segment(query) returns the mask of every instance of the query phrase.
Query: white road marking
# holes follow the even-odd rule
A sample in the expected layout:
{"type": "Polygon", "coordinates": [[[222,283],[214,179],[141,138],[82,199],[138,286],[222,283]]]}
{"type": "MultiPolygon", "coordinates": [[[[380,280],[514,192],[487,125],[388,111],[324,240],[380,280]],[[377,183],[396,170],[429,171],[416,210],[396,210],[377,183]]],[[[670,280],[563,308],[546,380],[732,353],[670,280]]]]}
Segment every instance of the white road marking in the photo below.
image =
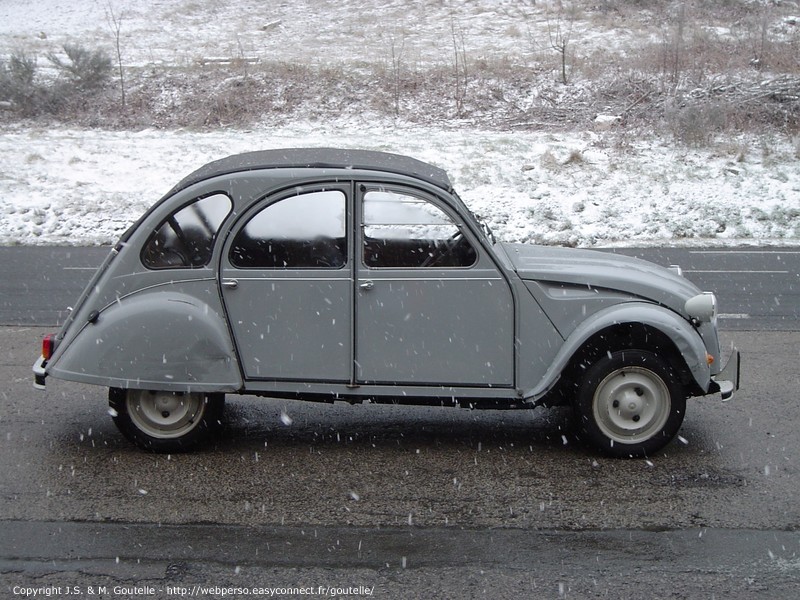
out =
{"type": "Polygon", "coordinates": [[[789,274],[789,271],[785,270],[690,270],[688,269],[683,272],[690,273],[701,273],[724,274],[758,274],[756,273],[765,274],[789,274]]]}
{"type": "Polygon", "coordinates": [[[800,250],[697,250],[688,252],[691,254],[800,254],[800,250]]]}
{"type": "Polygon", "coordinates": [[[751,315],[744,313],[722,313],[718,315],[718,318],[729,319],[750,319],[751,315]]]}

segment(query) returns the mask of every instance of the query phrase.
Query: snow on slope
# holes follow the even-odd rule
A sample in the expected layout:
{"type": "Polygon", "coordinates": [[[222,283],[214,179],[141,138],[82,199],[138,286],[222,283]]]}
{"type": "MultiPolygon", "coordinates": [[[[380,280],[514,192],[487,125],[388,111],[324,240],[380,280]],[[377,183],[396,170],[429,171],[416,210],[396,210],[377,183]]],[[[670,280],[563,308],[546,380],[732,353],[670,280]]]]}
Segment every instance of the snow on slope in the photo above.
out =
{"type": "Polygon", "coordinates": [[[738,146],[722,153],[678,151],[652,140],[641,141],[624,151],[613,148],[613,133],[506,133],[475,131],[450,131],[375,125],[371,128],[300,123],[281,129],[202,132],[170,131],[113,132],[90,130],[8,130],[0,136],[0,244],[110,244],[151,204],[186,174],[205,163],[230,154],[264,148],[335,145],[389,151],[413,156],[446,168],[463,198],[504,240],[587,246],[633,243],[726,243],[747,241],[795,243],[800,239],[800,173],[790,143],[764,156],[759,150],[740,156],[738,146]]]}
{"type": "MultiPolygon", "coordinates": [[[[157,64],[188,64],[207,57],[249,57],[306,62],[391,61],[391,41],[409,64],[452,61],[454,32],[468,49],[471,60],[530,53],[533,45],[546,44],[548,2],[527,4],[514,0],[304,0],[273,2],[258,0],[87,0],[38,0],[34,2],[0,0],[0,53],[25,48],[43,54],[66,41],[113,47],[114,35],[109,19],[111,13],[121,22],[120,36],[127,66],[157,64]]],[[[597,47],[623,44],[631,39],[630,33],[613,24],[601,29],[594,25],[590,34],[580,38],[597,47]]]]}
{"type": "MultiPolygon", "coordinates": [[[[657,138],[632,140],[613,131],[562,133],[481,132],[466,125],[459,129],[423,128],[363,119],[330,123],[299,122],[290,126],[249,130],[112,132],[99,130],[25,128],[0,124],[0,244],[109,244],[151,204],[183,176],[203,163],[235,152],[274,147],[311,146],[360,147],[408,154],[446,168],[463,198],[505,240],[588,246],[629,243],[738,243],[749,240],[797,244],[800,240],[800,167],[797,143],[765,136],[720,143],[704,151],[684,150],[657,138]]],[[[408,0],[301,0],[297,2],[190,0],[89,0],[24,2],[0,0],[0,54],[22,49],[42,56],[68,41],[111,48],[113,36],[108,20],[109,6],[122,21],[121,40],[127,66],[185,64],[213,56],[305,61],[391,61],[390,46],[402,47],[406,64],[452,61],[455,33],[473,60],[494,55],[531,59],[531,40],[546,30],[545,2],[524,6],[513,0],[419,2],[408,0]]],[[[575,44],[627,44],[631,37],[611,24],[575,37],[575,44]]]]}

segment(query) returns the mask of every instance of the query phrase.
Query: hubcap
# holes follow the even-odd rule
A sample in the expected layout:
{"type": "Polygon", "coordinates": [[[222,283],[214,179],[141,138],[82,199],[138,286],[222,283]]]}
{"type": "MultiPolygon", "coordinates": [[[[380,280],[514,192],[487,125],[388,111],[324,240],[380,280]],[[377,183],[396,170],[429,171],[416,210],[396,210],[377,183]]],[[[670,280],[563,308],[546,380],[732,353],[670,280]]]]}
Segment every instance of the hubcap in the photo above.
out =
{"type": "Polygon", "coordinates": [[[635,443],[647,440],[662,430],[669,417],[671,405],[669,390],[665,382],[654,372],[642,367],[624,367],[611,373],[600,383],[595,392],[593,400],[593,408],[595,420],[604,435],[617,442],[624,443],[635,443]]]}
{"type": "Polygon", "coordinates": [[[199,423],[205,408],[204,394],[192,393],[186,394],[166,392],[154,392],[142,390],[128,390],[127,395],[127,407],[129,416],[135,425],[143,432],[152,437],[163,439],[179,438],[194,429],[199,423]]]}

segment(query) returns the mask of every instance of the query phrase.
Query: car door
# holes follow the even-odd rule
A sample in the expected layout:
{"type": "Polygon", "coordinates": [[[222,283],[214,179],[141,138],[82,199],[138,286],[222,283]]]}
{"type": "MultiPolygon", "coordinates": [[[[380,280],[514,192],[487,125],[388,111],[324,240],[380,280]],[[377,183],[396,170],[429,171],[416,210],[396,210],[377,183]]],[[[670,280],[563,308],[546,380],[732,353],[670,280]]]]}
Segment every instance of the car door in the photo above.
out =
{"type": "Polygon", "coordinates": [[[356,292],[355,377],[360,384],[401,383],[425,385],[512,386],[514,382],[514,305],[509,283],[469,229],[460,222],[455,213],[436,197],[413,189],[362,184],[358,186],[358,250],[356,292]]]}
{"type": "Polygon", "coordinates": [[[288,380],[350,382],[352,371],[352,277],[348,254],[348,198],[351,187],[344,185],[305,187],[300,194],[296,190],[268,198],[244,215],[229,236],[222,261],[220,286],[245,377],[249,380],[288,380]]]}

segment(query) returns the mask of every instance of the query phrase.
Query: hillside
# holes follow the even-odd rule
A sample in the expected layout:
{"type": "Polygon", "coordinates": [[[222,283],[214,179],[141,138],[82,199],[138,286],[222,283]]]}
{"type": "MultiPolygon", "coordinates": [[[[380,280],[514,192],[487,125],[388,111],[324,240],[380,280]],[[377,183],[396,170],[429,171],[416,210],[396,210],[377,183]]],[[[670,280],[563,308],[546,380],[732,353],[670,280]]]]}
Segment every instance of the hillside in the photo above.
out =
{"type": "Polygon", "coordinates": [[[0,54],[5,56],[0,98],[0,243],[107,243],[184,173],[209,160],[240,150],[299,145],[344,145],[407,153],[448,168],[466,202],[485,216],[503,239],[584,246],[621,243],[740,243],[750,240],[795,244],[800,238],[800,8],[795,4],[740,0],[673,3],[639,0],[562,3],[500,0],[442,1],[313,0],[270,5],[252,0],[111,1],[81,0],[67,4],[49,0],[27,5],[5,0],[0,2],[0,54]],[[106,54],[111,68],[99,85],[89,85],[63,50],[69,46],[106,54]]]}

